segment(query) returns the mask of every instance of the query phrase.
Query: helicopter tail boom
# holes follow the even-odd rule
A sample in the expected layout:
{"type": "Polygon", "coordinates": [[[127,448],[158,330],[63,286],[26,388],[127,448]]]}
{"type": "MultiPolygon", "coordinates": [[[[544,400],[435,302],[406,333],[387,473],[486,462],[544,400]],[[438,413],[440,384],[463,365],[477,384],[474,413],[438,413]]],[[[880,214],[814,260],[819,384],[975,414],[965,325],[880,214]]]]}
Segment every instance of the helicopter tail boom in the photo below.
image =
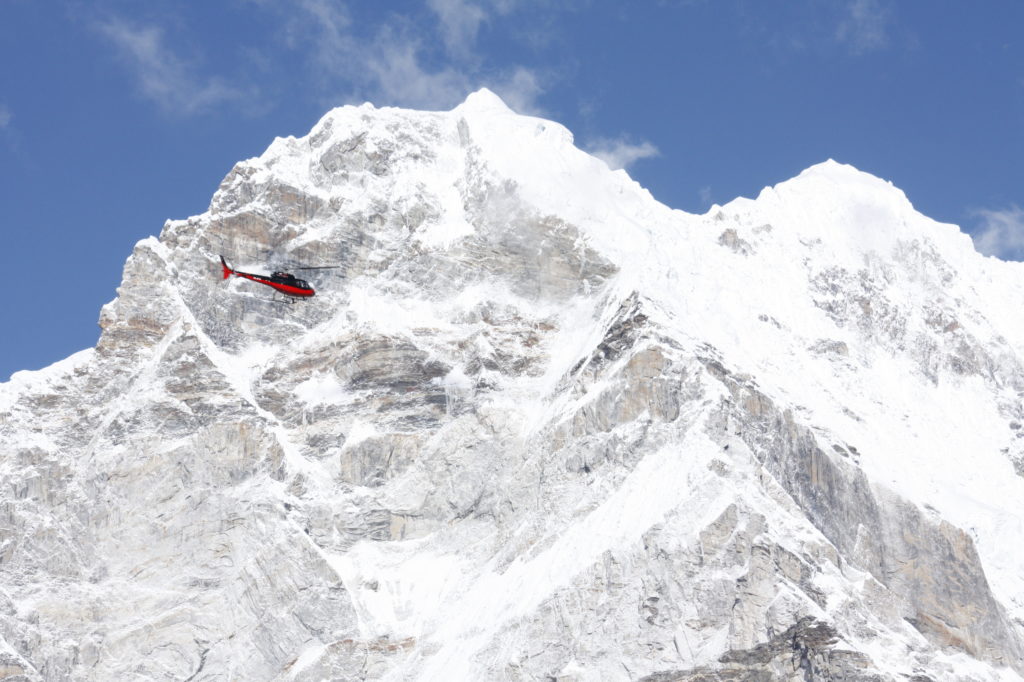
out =
{"type": "Polygon", "coordinates": [[[233,271],[227,264],[223,256],[220,256],[220,258],[223,270],[223,278],[228,279],[233,272],[233,271]]]}

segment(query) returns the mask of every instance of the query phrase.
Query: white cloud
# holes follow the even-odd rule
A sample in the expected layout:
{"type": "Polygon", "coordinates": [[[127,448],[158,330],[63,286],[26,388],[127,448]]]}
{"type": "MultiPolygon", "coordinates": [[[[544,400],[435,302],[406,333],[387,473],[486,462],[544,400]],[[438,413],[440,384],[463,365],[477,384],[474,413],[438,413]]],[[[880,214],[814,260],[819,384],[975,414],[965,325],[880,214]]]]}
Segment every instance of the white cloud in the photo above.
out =
{"type": "Polygon", "coordinates": [[[379,99],[386,103],[396,103],[413,108],[444,109],[452,106],[464,98],[470,87],[467,75],[457,68],[447,67],[434,71],[425,70],[420,60],[418,43],[408,39],[391,40],[387,38],[378,41],[376,46],[365,53],[363,66],[370,79],[369,85],[373,99],[379,99]]]}
{"type": "Polygon", "coordinates": [[[846,16],[839,24],[836,35],[839,41],[848,45],[854,54],[861,54],[886,47],[889,41],[888,28],[890,21],[890,13],[887,7],[883,6],[879,0],[852,0],[846,7],[846,16]]]}
{"type": "Polygon", "coordinates": [[[502,98],[505,103],[513,110],[518,113],[530,115],[539,115],[543,113],[537,103],[537,99],[544,91],[537,74],[533,71],[519,66],[508,76],[490,84],[491,89],[502,98]]]}
{"type": "Polygon", "coordinates": [[[9,124],[13,117],[13,115],[9,108],[4,104],[0,103],[0,129],[6,128],[9,124]]]}
{"type": "Polygon", "coordinates": [[[330,0],[302,0],[297,4],[306,14],[301,16],[291,14],[286,29],[287,43],[292,47],[311,46],[314,59],[322,69],[332,73],[337,71],[359,54],[356,43],[350,33],[351,21],[344,5],[330,0]]]}
{"type": "Polygon", "coordinates": [[[307,50],[324,89],[329,91],[341,88],[349,92],[344,99],[351,101],[365,99],[380,105],[391,105],[435,109],[453,106],[467,93],[468,85],[465,75],[449,65],[432,71],[424,67],[420,54],[421,39],[409,22],[400,16],[392,15],[392,23],[384,26],[354,26],[344,5],[334,0],[301,0],[299,6],[304,13],[291,15],[287,33],[289,46],[301,50],[307,50]]]}
{"type": "Polygon", "coordinates": [[[623,138],[616,139],[598,138],[587,147],[587,151],[591,154],[602,160],[613,170],[627,168],[638,160],[659,155],[658,149],[652,144],[646,141],[635,144],[623,138]]]}
{"type": "Polygon", "coordinates": [[[189,64],[165,45],[163,33],[159,27],[135,25],[116,17],[96,25],[97,30],[115,46],[137,76],[142,94],[168,112],[189,115],[202,112],[227,101],[240,98],[242,93],[219,78],[213,77],[200,77],[189,64]]]}
{"type": "Polygon", "coordinates": [[[487,14],[479,5],[467,0],[427,0],[428,7],[436,13],[440,22],[442,39],[450,53],[465,56],[470,55],[475,44],[480,26],[487,18],[487,14]]]}
{"type": "Polygon", "coordinates": [[[301,0],[298,6],[304,11],[291,15],[287,28],[288,44],[295,49],[307,50],[325,91],[344,91],[343,101],[356,102],[367,100],[377,104],[439,110],[452,108],[482,84],[491,87],[516,110],[525,113],[536,113],[536,99],[541,93],[540,79],[528,68],[514,67],[504,75],[489,73],[479,65],[482,59],[476,52],[477,33],[488,15],[484,8],[467,0],[427,0],[428,7],[438,16],[438,23],[415,22],[410,17],[391,13],[384,25],[356,25],[350,18],[345,5],[338,0],[301,0]],[[442,60],[431,48],[441,41],[447,49],[442,60]]]}
{"type": "Polygon", "coordinates": [[[974,213],[981,220],[978,226],[971,235],[976,249],[984,255],[996,256],[1005,260],[1024,260],[1024,209],[1015,205],[1003,210],[979,210],[974,213]]]}
{"type": "Polygon", "coordinates": [[[702,206],[710,206],[712,203],[712,191],[710,186],[704,186],[699,189],[698,193],[700,201],[702,206]]]}

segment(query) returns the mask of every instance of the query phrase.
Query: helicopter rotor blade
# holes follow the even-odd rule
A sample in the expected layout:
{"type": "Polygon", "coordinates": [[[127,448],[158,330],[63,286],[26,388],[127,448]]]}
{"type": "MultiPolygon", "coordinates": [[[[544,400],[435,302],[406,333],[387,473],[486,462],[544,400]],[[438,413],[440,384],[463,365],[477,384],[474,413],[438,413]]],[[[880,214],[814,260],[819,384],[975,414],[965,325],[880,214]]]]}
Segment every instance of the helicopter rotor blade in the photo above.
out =
{"type": "Polygon", "coordinates": [[[286,271],[315,270],[337,269],[345,266],[340,265],[322,266],[305,266],[284,264],[279,266],[274,267],[275,270],[286,271]]]}

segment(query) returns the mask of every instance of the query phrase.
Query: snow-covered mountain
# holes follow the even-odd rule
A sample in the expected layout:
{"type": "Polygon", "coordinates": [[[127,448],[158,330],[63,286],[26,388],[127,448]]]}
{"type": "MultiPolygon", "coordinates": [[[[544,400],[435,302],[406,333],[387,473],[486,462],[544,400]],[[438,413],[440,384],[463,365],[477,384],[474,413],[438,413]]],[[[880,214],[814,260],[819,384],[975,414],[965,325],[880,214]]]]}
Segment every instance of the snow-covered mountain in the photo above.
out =
{"type": "Polygon", "coordinates": [[[1024,331],[1024,266],[981,257],[958,228],[925,218],[889,183],[830,160],[759,194],[695,216],[665,207],[625,174],[576,149],[562,125],[515,114],[486,90],[447,113],[348,107],[329,112],[304,139],[277,139],[261,157],[240,162],[220,185],[206,214],[166,224],[159,238],[141,240],[128,260],[117,299],[102,309],[99,345],[39,372],[20,372],[0,388],[0,680],[916,680],[1020,680],[1024,674],[1024,331]],[[268,287],[220,275],[219,253],[241,270],[263,272],[286,262],[340,267],[308,273],[317,297],[291,306],[273,301],[268,287]]]}

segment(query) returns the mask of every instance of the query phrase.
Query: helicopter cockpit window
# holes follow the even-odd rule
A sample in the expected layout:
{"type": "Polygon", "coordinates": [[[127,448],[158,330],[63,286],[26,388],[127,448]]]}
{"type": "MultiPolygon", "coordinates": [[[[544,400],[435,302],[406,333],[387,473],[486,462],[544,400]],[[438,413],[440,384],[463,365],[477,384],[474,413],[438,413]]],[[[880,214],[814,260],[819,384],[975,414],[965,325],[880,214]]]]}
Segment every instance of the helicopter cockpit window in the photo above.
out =
{"type": "Polygon", "coordinates": [[[309,288],[309,286],[305,280],[298,279],[300,280],[295,280],[295,283],[297,287],[302,288],[309,288]]]}

